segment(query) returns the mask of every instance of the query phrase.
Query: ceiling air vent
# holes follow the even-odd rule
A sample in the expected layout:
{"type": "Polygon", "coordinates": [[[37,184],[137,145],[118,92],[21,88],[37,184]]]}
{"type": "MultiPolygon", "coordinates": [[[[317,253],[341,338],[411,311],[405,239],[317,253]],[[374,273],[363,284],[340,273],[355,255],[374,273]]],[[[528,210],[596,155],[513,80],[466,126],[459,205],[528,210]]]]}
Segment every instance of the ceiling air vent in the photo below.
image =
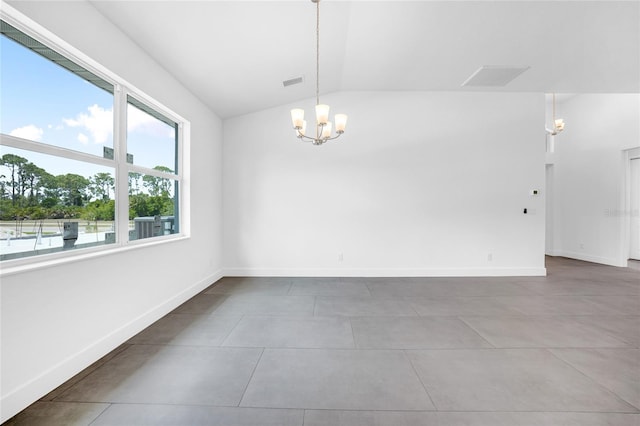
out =
{"type": "Polygon", "coordinates": [[[299,84],[303,82],[303,77],[301,76],[299,77],[298,77],[283,81],[283,86],[286,87],[291,86],[297,84],[299,84]]]}
{"type": "Polygon", "coordinates": [[[461,86],[496,87],[501,87],[506,85],[531,67],[516,67],[494,66],[485,65],[481,67],[468,78],[461,86]]]}

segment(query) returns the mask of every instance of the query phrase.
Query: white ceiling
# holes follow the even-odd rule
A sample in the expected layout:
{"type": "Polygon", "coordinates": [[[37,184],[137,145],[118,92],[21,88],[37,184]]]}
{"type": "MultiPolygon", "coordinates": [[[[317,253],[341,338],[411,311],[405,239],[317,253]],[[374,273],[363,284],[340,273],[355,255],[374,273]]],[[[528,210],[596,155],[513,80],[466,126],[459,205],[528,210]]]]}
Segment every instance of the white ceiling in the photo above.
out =
{"type": "MultiPolygon", "coordinates": [[[[377,1],[326,1],[321,2],[321,92],[373,90],[431,90],[435,91],[488,90],[579,93],[640,92],[640,1],[634,1],[377,1]],[[461,87],[462,83],[482,65],[530,66],[528,70],[504,87],[494,88],[461,87]]],[[[309,0],[269,1],[92,1],[93,5],[219,115],[226,118],[312,97],[315,93],[315,4],[309,0]],[[303,75],[305,83],[284,88],[282,81],[303,75]]]]}

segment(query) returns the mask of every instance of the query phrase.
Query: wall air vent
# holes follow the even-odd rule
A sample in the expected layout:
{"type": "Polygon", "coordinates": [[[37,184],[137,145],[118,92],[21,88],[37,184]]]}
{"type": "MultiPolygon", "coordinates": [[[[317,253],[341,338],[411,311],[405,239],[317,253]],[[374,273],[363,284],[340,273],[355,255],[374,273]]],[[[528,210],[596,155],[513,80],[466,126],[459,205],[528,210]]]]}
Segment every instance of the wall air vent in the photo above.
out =
{"type": "Polygon", "coordinates": [[[531,67],[517,67],[495,66],[486,65],[481,67],[470,76],[461,86],[492,87],[500,87],[505,86],[521,74],[531,67]]]}
{"type": "Polygon", "coordinates": [[[302,83],[304,80],[302,76],[298,77],[283,81],[283,86],[286,87],[302,83]]]}

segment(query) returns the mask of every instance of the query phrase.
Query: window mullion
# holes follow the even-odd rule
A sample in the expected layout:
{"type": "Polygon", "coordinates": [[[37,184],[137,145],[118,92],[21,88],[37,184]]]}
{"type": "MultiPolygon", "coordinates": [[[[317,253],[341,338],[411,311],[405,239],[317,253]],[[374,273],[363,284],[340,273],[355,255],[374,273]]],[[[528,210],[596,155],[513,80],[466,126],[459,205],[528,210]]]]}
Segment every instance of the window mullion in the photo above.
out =
{"type": "Polygon", "coordinates": [[[0,145],[16,148],[49,155],[98,165],[108,167],[114,167],[114,161],[110,159],[98,157],[94,155],[68,149],[53,145],[49,145],[5,134],[0,134],[0,145]]]}
{"type": "Polygon", "coordinates": [[[127,112],[127,104],[125,91],[121,85],[116,85],[114,93],[114,154],[116,161],[116,215],[115,213],[117,238],[118,244],[123,245],[128,243],[129,215],[129,200],[128,169],[126,160],[127,112]]]}

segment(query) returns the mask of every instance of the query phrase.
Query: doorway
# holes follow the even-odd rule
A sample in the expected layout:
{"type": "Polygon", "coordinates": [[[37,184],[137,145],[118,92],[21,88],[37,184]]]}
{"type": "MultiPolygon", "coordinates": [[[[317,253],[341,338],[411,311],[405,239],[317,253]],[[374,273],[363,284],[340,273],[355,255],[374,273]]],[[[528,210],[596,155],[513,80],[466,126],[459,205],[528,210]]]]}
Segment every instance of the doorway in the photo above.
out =
{"type": "Polygon", "coordinates": [[[546,164],[545,171],[545,254],[548,256],[554,256],[554,207],[553,184],[554,171],[553,164],[546,164]]]}
{"type": "Polygon", "coordinates": [[[629,189],[630,187],[629,210],[630,223],[629,250],[629,259],[636,260],[640,260],[640,156],[630,158],[630,174],[629,189]]]}

